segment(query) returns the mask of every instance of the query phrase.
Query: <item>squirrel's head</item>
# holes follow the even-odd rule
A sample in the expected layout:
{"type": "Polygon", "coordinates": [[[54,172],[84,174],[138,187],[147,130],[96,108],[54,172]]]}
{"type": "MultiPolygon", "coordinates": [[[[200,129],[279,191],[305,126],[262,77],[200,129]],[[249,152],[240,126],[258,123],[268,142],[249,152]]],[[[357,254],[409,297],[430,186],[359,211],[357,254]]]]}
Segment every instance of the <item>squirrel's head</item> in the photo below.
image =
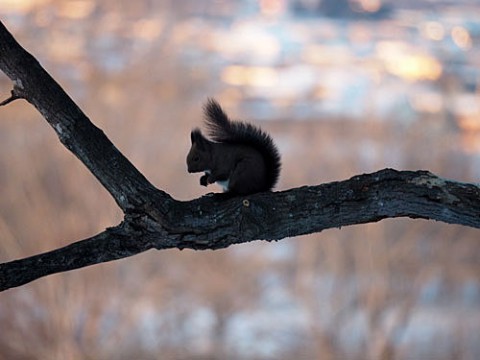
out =
{"type": "Polygon", "coordinates": [[[199,129],[194,129],[191,133],[191,147],[186,159],[187,163],[188,172],[190,173],[203,172],[210,169],[211,165],[211,142],[205,138],[199,129]]]}

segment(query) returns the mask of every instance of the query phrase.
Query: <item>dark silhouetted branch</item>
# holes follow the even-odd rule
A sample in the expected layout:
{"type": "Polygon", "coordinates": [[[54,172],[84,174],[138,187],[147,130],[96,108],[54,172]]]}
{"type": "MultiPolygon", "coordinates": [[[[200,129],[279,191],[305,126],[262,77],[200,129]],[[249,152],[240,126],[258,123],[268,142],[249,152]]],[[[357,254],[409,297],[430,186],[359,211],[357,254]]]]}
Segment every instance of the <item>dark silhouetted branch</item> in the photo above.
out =
{"type": "Polygon", "coordinates": [[[3,101],[1,103],[0,101],[0,106],[4,106],[18,99],[21,99],[21,97],[16,94],[14,90],[11,91],[11,96],[3,101]]]}
{"type": "Polygon", "coordinates": [[[428,219],[480,228],[480,186],[472,184],[461,183],[440,178],[426,171],[401,171],[386,169],[370,174],[359,175],[348,180],[313,186],[306,186],[285,191],[261,193],[244,197],[228,198],[212,194],[186,202],[176,201],[169,195],[153,186],[115,147],[100,129],[94,126],[73,101],[35,59],[18,44],[4,26],[0,22],[0,67],[14,83],[14,94],[32,103],[53,128],[64,145],[82,161],[113,197],[125,215],[122,223],[95,236],[43,254],[0,264],[0,291],[19,286],[44,276],[131,256],[153,248],[160,250],[169,248],[218,249],[255,240],[276,240],[349,225],[375,222],[386,218],[403,217],[428,219]]]}

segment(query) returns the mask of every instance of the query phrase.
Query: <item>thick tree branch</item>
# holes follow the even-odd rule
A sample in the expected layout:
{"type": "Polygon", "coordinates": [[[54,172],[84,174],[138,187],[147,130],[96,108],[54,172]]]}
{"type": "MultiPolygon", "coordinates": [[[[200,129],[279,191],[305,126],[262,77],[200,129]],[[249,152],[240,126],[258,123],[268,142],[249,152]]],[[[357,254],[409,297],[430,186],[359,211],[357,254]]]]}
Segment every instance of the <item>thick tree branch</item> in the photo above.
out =
{"type": "Polygon", "coordinates": [[[141,243],[141,239],[132,239],[135,235],[134,231],[127,232],[122,224],[115,228],[109,229],[91,238],[77,242],[62,248],[42,254],[23,259],[0,264],[0,291],[13,287],[22,285],[38,278],[52,274],[79,268],[98,263],[110,261],[133,255],[139,252],[141,248],[147,246],[141,243]],[[135,248],[130,248],[133,243],[135,248]]]}
{"type": "MultiPolygon", "coordinates": [[[[81,160],[110,193],[122,210],[126,211],[141,204],[147,193],[156,190],[141,173],[121,154],[100,129],[93,125],[82,111],[65,92],[55,80],[46,72],[35,58],[19,45],[0,21],[0,68],[14,83],[12,97],[25,99],[34,105],[56,132],[61,142],[76,156],[81,160]]],[[[166,193],[161,194],[165,200],[171,199],[166,193]]]]}
{"type": "Polygon", "coordinates": [[[0,23],[0,67],[14,82],[13,96],[24,98],[37,108],[56,132],[63,144],[83,162],[110,193],[124,212],[125,217],[122,223],[95,236],[43,254],[0,264],[0,291],[22,285],[44,276],[126,257],[151,249],[183,248],[200,249],[217,249],[255,240],[274,240],[321,231],[325,229],[378,221],[385,218],[404,217],[429,219],[480,228],[480,186],[444,180],[426,171],[399,171],[387,169],[371,174],[357,176],[345,181],[298,188],[276,193],[266,193],[227,199],[221,196],[212,195],[186,202],[176,201],[164,192],[153,187],[137,169],[118,151],[101,130],[94,126],[77,106],[32,56],[23,49],[0,23]]]}
{"type": "Polygon", "coordinates": [[[153,248],[160,250],[169,248],[218,249],[255,240],[276,240],[354,224],[375,222],[385,218],[404,217],[429,219],[480,228],[480,187],[476,185],[447,181],[425,171],[400,171],[386,169],[375,173],[357,176],[345,181],[298,188],[276,193],[262,193],[243,198],[226,199],[213,195],[186,202],[171,202],[168,222],[173,223],[175,219],[178,227],[168,230],[147,212],[129,213],[121,224],[89,239],[77,242],[63,248],[28,258],[0,264],[0,291],[17,286],[47,275],[70,270],[134,255],[153,248]]]}

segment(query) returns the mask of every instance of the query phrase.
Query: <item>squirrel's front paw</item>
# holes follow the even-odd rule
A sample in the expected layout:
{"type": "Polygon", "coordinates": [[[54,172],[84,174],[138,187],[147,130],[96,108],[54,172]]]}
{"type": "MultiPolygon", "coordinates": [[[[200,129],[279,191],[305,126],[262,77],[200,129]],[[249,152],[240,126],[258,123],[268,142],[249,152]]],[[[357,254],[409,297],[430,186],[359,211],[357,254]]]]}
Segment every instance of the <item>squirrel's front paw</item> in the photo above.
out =
{"type": "Polygon", "coordinates": [[[208,175],[203,175],[200,179],[200,185],[205,186],[209,185],[208,184],[208,175]]]}

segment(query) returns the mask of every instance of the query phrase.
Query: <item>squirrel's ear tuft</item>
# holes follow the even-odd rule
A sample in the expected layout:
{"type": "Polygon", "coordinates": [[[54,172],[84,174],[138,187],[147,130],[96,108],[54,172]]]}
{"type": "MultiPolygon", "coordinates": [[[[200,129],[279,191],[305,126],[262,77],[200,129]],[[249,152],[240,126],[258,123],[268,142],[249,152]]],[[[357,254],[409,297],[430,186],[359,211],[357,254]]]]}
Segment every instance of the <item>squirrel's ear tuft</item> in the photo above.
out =
{"type": "Polygon", "coordinates": [[[191,131],[191,141],[192,145],[195,143],[199,143],[203,141],[204,138],[200,130],[200,129],[197,128],[191,131]]]}
{"type": "Polygon", "coordinates": [[[193,145],[196,141],[198,137],[198,129],[196,129],[191,131],[191,142],[193,145]]]}

